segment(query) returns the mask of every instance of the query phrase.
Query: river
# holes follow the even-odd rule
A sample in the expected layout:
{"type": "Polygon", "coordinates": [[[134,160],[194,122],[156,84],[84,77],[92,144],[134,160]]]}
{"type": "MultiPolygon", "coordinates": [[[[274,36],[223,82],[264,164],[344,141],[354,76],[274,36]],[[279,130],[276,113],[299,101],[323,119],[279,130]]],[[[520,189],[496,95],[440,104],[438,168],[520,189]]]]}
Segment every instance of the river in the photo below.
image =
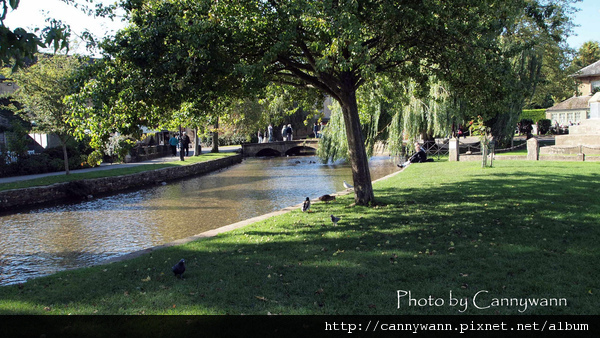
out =
{"type": "MultiPolygon", "coordinates": [[[[62,204],[21,213],[0,216],[0,286],[24,282],[29,279],[68,269],[94,265],[118,256],[191,236],[226,225],[301,203],[306,197],[315,198],[321,195],[343,190],[343,180],[353,184],[349,165],[344,163],[322,164],[313,156],[273,158],[247,158],[240,164],[210,174],[178,181],[163,185],[121,193],[72,204],[62,204]]],[[[373,157],[370,162],[372,180],[388,175],[397,170],[394,159],[387,157],[373,157]]]]}

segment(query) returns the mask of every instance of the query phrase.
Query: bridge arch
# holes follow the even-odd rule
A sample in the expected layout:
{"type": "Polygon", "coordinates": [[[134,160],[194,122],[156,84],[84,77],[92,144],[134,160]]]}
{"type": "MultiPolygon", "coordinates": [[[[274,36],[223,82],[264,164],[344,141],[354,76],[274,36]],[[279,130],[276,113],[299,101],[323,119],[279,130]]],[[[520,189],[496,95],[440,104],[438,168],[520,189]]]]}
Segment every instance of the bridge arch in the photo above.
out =
{"type": "Polygon", "coordinates": [[[264,148],[260,150],[253,156],[260,157],[277,157],[282,156],[281,152],[277,150],[270,148],[264,148]]]}
{"type": "Polygon", "coordinates": [[[298,146],[290,148],[285,152],[284,156],[285,155],[293,156],[304,155],[315,155],[317,150],[316,148],[305,146],[298,146]]]}

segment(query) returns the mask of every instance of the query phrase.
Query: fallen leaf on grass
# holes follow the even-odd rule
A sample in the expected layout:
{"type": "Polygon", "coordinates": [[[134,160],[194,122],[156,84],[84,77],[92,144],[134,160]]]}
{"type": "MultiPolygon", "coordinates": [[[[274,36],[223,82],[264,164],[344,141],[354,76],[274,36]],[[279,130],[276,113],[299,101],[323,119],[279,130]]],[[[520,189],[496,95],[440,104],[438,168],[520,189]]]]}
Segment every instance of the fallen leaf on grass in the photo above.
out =
{"type": "Polygon", "coordinates": [[[376,305],[372,304],[369,304],[368,307],[374,309],[372,308],[376,308],[376,305]]]}
{"type": "Polygon", "coordinates": [[[271,302],[277,303],[277,301],[267,299],[266,297],[260,296],[256,296],[254,297],[262,301],[266,302],[270,301],[271,302]]]}
{"type": "Polygon", "coordinates": [[[150,275],[149,277],[148,275],[147,278],[140,280],[143,282],[149,282],[151,279],[150,275]]]}
{"type": "Polygon", "coordinates": [[[325,291],[321,288],[319,289],[314,293],[317,294],[321,294],[325,291]]]}

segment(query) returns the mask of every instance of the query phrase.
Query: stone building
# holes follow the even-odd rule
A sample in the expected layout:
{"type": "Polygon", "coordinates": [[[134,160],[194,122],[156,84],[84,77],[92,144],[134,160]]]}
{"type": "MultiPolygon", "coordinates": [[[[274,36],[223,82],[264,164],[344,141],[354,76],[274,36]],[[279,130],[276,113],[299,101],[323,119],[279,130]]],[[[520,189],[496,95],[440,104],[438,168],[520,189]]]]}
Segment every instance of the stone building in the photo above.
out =
{"type": "Polygon", "coordinates": [[[572,97],[559,103],[552,107],[546,110],[546,118],[551,120],[553,125],[558,124],[562,126],[577,125],[582,121],[590,118],[590,100],[594,92],[600,90],[600,60],[588,66],[583,68],[571,76],[576,79],[579,84],[578,91],[581,95],[572,97]]]}

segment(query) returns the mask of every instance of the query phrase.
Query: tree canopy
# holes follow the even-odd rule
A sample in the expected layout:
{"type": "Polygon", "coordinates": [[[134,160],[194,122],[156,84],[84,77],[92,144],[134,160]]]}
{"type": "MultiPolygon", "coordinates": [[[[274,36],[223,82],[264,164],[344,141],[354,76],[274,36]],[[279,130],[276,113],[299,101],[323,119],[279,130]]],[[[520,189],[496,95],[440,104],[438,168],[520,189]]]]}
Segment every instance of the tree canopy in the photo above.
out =
{"type": "Polygon", "coordinates": [[[534,0],[491,0],[484,2],[477,0],[377,1],[373,0],[347,1],[330,0],[318,1],[250,1],[125,0],[122,5],[129,13],[131,26],[119,33],[115,40],[105,45],[107,74],[102,82],[97,78],[89,85],[87,99],[96,97],[102,111],[86,111],[83,116],[103,116],[111,120],[119,109],[127,113],[125,127],[140,120],[156,123],[184,105],[194,105],[198,114],[215,113],[209,111],[214,102],[257,95],[271,82],[329,96],[339,103],[343,118],[354,182],[356,203],[366,205],[374,202],[356,91],[382,77],[396,83],[414,82],[417,97],[429,94],[428,78],[434,76],[472,107],[482,107],[492,98],[505,97],[504,81],[497,81],[512,66],[507,54],[515,55],[515,49],[502,42],[523,15],[531,18],[530,25],[542,25],[554,6],[544,7],[534,0]]]}
{"type": "Polygon", "coordinates": [[[65,97],[75,92],[77,87],[76,75],[83,65],[83,61],[76,57],[70,57],[59,55],[38,55],[38,61],[30,67],[23,68],[12,75],[18,86],[16,93],[16,99],[25,107],[17,113],[21,115],[34,126],[34,130],[44,133],[57,135],[60,140],[63,150],[66,174],[69,174],[69,168],[67,150],[67,142],[73,137],[74,129],[70,121],[71,114],[68,105],[63,101],[65,97]]]}
{"type": "MultiPolygon", "coordinates": [[[[12,64],[14,69],[23,66],[26,59],[33,59],[39,48],[43,48],[47,46],[52,46],[55,51],[63,49],[68,49],[68,40],[70,36],[70,27],[60,21],[54,20],[49,20],[46,27],[42,29],[39,35],[35,32],[30,32],[20,27],[12,29],[6,26],[4,22],[10,10],[14,10],[18,8],[21,0],[0,0],[0,66],[7,64],[12,64]]],[[[62,0],[68,2],[73,0],[62,0]]]]}

